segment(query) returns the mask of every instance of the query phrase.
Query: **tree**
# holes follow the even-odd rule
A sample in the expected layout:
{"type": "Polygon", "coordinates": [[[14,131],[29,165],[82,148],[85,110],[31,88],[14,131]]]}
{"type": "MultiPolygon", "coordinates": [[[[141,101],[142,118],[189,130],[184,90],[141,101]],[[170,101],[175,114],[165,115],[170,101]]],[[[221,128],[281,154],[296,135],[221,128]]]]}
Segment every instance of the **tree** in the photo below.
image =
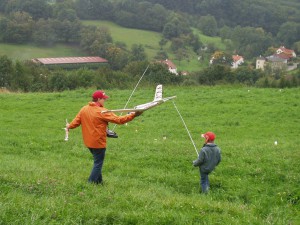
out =
{"type": "Polygon", "coordinates": [[[232,76],[230,67],[225,65],[221,65],[219,64],[207,68],[199,72],[198,77],[200,85],[201,84],[211,85],[215,85],[217,81],[228,80],[228,81],[232,79],[230,77],[232,76]]]}
{"type": "Polygon", "coordinates": [[[116,46],[111,43],[107,43],[102,45],[101,44],[100,55],[102,56],[108,60],[110,65],[112,69],[116,70],[120,70],[124,68],[129,61],[129,57],[130,59],[129,53],[125,50],[116,46]]]}
{"type": "Polygon", "coordinates": [[[219,64],[231,66],[232,60],[232,59],[231,55],[222,51],[216,51],[212,56],[212,64],[214,65],[219,64]]]}
{"type": "Polygon", "coordinates": [[[185,48],[185,41],[183,37],[180,37],[176,38],[172,38],[172,40],[170,48],[173,52],[179,51],[177,50],[179,49],[185,48]]]}
{"type": "Polygon", "coordinates": [[[161,63],[153,63],[149,68],[149,73],[146,74],[145,79],[152,83],[157,84],[165,84],[178,83],[180,82],[182,78],[180,76],[176,76],[175,74],[170,73],[166,66],[161,63]]]}
{"type": "Polygon", "coordinates": [[[33,42],[37,43],[39,45],[45,45],[49,46],[53,45],[56,41],[56,37],[55,32],[49,21],[43,19],[39,19],[35,24],[34,27],[32,37],[33,42]]]}
{"type": "Polygon", "coordinates": [[[68,83],[67,76],[65,76],[64,72],[59,70],[53,73],[50,78],[49,85],[50,90],[55,91],[62,91],[67,89],[68,87],[68,83]]]}
{"type": "Polygon", "coordinates": [[[36,20],[42,18],[47,19],[51,17],[52,17],[52,9],[51,7],[46,1],[42,0],[25,0],[22,7],[22,11],[29,13],[35,21],[36,20]]]}
{"type": "Polygon", "coordinates": [[[175,13],[174,13],[170,15],[168,20],[165,25],[162,32],[164,37],[168,39],[172,39],[173,38],[178,37],[181,35],[185,35],[191,33],[191,30],[188,24],[188,22],[184,17],[179,15],[175,13]]]}
{"type": "Polygon", "coordinates": [[[300,24],[295,22],[287,22],[283,24],[280,27],[276,37],[278,41],[284,45],[288,46],[292,46],[295,42],[300,41],[300,24]]]}
{"type": "Polygon", "coordinates": [[[218,32],[217,22],[215,18],[213,16],[209,15],[205,16],[203,16],[200,18],[199,27],[200,29],[205,35],[210,36],[216,36],[218,32]]]}
{"type": "Polygon", "coordinates": [[[167,44],[168,40],[164,38],[162,38],[159,42],[160,49],[162,50],[163,49],[163,45],[164,46],[167,44]]]}
{"type": "Polygon", "coordinates": [[[21,62],[17,61],[15,65],[15,69],[13,74],[12,79],[11,85],[14,90],[20,90],[26,92],[28,92],[32,83],[32,75],[26,72],[26,68],[21,62]]]}
{"type": "Polygon", "coordinates": [[[5,42],[8,38],[7,32],[9,24],[9,22],[8,18],[4,17],[5,18],[0,18],[0,41],[5,42]]]}
{"type": "Polygon", "coordinates": [[[51,25],[53,28],[55,32],[55,34],[58,40],[66,43],[73,42],[78,42],[80,38],[80,31],[82,26],[80,21],[79,20],[71,21],[68,20],[60,21],[57,19],[53,20],[51,20],[51,25]]]}
{"type": "Polygon", "coordinates": [[[262,76],[262,72],[258,70],[251,69],[246,67],[240,67],[233,71],[233,72],[236,79],[239,83],[243,83],[249,85],[254,85],[262,76]]]}
{"type": "Polygon", "coordinates": [[[193,35],[195,34],[191,33],[188,36],[188,40],[189,44],[192,48],[195,53],[198,53],[200,49],[203,45],[203,44],[200,40],[198,35],[193,35]]]}
{"type": "Polygon", "coordinates": [[[1,30],[5,32],[2,36],[2,40],[6,42],[15,43],[24,43],[31,40],[32,30],[32,29],[34,22],[32,18],[28,13],[24,12],[18,12],[11,14],[8,20],[4,20],[4,23],[1,23],[1,30]]]}
{"type": "Polygon", "coordinates": [[[8,3],[8,0],[0,0],[0,12],[4,13],[5,11],[6,4],[8,3]]]}
{"type": "Polygon", "coordinates": [[[169,58],[167,52],[166,52],[162,50],[161,50],[157,52],[154,58],[158,60],[164,60],[169,58]]]}
{"type": "Polygon", "coordinates": [[[114,14],[113,12],[114,8],[112,3],[110,1],[104,0],[79,0],[75,1],[75,7],[78,17],[82,19],[93,19],[110,20],[112,19],[114,14]]]}
{"type": "Polygon", "coordinates": [[[10,88],[8,87],[10,87],[12,76],[11,78],[13,71],[13,65],[12,60],[8,58],[8,57],[4,55],[5,56],[0,56],[0,87],[10,88]]]}
{"type": "Polygon", "coordinates": [[[231,30],[231,28],[227,26],[224,26],[220,29],[219,34],[220,32],[220,36],[222,40],[223,41],[227,39],[231,39],[232,28],[231,30]]]}
{"type": "Polygon", "coordinates": [[[179,48],[176,52],[175,57],[177,58],[175,59],[179,61],[179,66],[180,64],[180,62],[185,59],[189,59],[188,56],[186,49],[182,48],[179,48]]]}
{"type": "MultiPolygon", "coordinates": [[[[103,45],[107,43],[112,43],[112,38],[109,30],[105,27],[85,26],[81,29],[80,34],[80,45],[82,49],[94,55],[99,55],[103,45]]],[[[104,56],[105,52],[104,52],[102,56],[104,56]]]]}
{"type": "Polygon", "coordinates": [[[145,69],[148,67],[149,63],[148,61],[132,61],[134,62],[130,62],[124,67],[123,72],[124,72],[131,75],[132,77],[137,78],[139,79],[145,71],[150,71],[145,69]]]}
{"type": "Polygon", "coordinates": [[[244,27],[244,28],[237,26],[233,31],[232,36],[232,40],[234,44],[236,47],[237,52],[242,52],[245,57],[248,58],[256,57],[256,56],[260,55],[265,52],[268,48],[268,47],[272,45],[273,41],[272,35],[270,33],[266,33],[262,28],[244,27]]]}
{"type": "Polygon", "coordinates": [[[144,47],[140,44],[133,44],[131,50],[131,61],[145,61],[147,58],[144,47]]]}

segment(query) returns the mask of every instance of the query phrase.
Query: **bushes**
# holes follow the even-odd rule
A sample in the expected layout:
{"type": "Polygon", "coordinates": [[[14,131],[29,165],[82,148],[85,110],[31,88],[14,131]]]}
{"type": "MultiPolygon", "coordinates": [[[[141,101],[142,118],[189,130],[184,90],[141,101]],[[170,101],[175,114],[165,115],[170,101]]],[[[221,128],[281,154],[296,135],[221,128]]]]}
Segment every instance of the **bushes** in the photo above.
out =
{"type": "Polygon", "coordinates": [[[256,86],[258,87],[267,88],[287,88],[298,87],[300,84],[300,79],[295,76],[283,76],[279,79],[275,79],[274,77],[265,77],[261,78],[256,82],[256,86]]]}
{"type": "Polygon", "coordinates": [[[150,64],[146,61],[137,61],[129,63],[123,70],[113,70],[108,67],[101,67],[97,70],[93,70],[88,68],[84,68],[69,70],[58,68],[53,68],[49,69],[43,66],[39,66],[31,62],[14,62],[5,56],[0,57],[0,87],[12,91],[35,92],[46,92],[70,90],[81,88],[87,88],[94,87],[102,89],[118,88],[119,89],[126,89],[134,87],[144,73],[143,84],[177,84],[187,86],[200,84],[204,85],[229,84],[237,83],[251,86],[277,88],[283,88],[298,87],[300,83],[300,76],[298,70],[292,75],[285,75],[281,72],[280,76],[275,75],[271,76],[259,70],[252,69],[247,67],[243,67],[233,70],[228,66],[224,65],[214,65],[198,72],[194,72],[187,76],[175,75],[169,72],[165,66],[159,63],[150,64]]]}
{"type": "MultiPolygon", "coordinates": [[[[14,63],[6,57],[0,57],[0,75],[1,87],[5,88],[12,91],[35,92],[46,92],[70,90],[81,88],[97,87],[103,89],[113,88],[124,89],[133,87],[140,78],[147,67],[148,62],[135,62],[130,64],[122,71],[118,70],[116,71],[106,67],[100,67],[99,69],[95,70],[84,68],[69,70],[65,70],[57,67],[49,69],[43,66],[39,66],[31,62],[18,62],[14,63]]],[[[147,83],[178,84],[182,82],[182,77],[172,74],[163,66],[159,64],[151,64],[148,69],[144,79],[147,83]]]]}

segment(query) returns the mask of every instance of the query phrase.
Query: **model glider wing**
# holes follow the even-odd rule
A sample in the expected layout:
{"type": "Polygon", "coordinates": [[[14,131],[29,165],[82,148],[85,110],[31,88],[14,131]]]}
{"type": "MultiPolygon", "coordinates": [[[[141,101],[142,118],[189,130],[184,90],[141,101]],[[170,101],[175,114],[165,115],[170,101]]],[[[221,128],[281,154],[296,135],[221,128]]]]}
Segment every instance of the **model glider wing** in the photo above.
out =
{"type": "Polygon", "coordinates": [[[144,104],[138,105],[133,108],[129,109],[120,109],[112,110],[102,111],[102,113],[113,112],[132,112],[145,111],[149,109],[157,106],[169,100],[176,98],[176,96],[166,97],[168,98],[162,98],[162,85],[157,85],[155,94],[154,99],[152,102],[149,102],[144,104]]]}

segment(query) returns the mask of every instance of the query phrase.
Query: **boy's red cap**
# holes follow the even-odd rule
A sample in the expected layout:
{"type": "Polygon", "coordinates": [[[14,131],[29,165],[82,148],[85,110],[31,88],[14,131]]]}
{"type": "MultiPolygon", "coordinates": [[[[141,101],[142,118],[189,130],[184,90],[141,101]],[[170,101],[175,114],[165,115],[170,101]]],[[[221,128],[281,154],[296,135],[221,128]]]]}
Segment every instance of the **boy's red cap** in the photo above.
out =
{"type": "Polygon", "coordinates": [[[100,90],[98,90],[94,92],[92,96],[93,99],[100,99],[98,98],[102,99],[106,99],[110,97],[106,95],[104,91],[100,90]]]}
{"type": "Polygon", "coordinates": [[[216,137],[216,135],[212,132],[206,132],[206,133],[201,135],[202,137],[206,139],[206,141],[214,141],[216,137]]]}

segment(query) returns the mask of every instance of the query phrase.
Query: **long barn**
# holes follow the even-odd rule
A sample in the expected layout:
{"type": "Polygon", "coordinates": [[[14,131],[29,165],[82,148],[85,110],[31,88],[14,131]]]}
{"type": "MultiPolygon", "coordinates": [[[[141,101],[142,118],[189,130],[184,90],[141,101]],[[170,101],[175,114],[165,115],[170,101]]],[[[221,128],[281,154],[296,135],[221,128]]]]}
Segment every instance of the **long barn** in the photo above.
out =
{"type": "Polygon", "coordinates": [[[97,56],[91,56],[89,57],[68,57],[48,58],[38,58],[32,59],[33,62],[42,65],[46,66],[50,68],[56,68],[73,69],[77,69],[82,67],[93,68],[91,69],[96,69],[104,65],[108,65],[108,60],[105,59],[97,56]]]}

